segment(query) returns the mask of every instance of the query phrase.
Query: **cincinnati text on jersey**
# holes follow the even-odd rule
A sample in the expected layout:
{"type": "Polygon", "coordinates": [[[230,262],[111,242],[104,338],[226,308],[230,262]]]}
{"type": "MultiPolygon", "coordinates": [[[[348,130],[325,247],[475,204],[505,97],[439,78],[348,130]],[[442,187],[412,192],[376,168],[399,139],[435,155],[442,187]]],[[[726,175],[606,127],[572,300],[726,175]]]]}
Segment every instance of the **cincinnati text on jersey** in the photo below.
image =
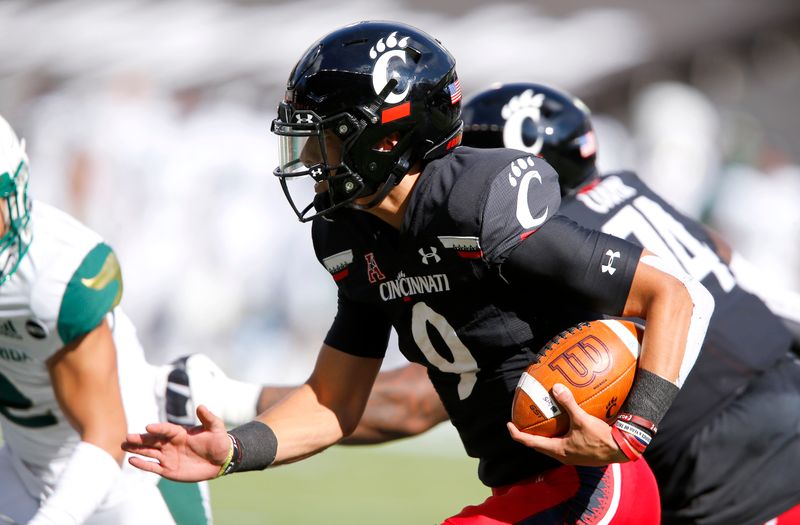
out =
{"type": "Polygon", "coordinates": [[[379,292],[383,301],[388,301],[403,297],[403,298],[419,294],[434,293],[438,293],[451,290],[448,278],[446,274],[439,274],[416,276],[407,276],[401,271],[394,280],[384,282],[379,285],[379,292]]]}

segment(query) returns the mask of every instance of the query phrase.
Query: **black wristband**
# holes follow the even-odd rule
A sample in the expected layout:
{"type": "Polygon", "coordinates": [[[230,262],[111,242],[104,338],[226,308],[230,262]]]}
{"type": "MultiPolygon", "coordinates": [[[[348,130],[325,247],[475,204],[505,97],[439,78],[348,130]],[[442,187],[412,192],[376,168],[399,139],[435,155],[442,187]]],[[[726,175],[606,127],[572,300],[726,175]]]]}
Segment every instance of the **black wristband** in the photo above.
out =
{"type": "Polygon", "coordinates": [[[228,473],[259,470],[267,468],[275,459],[277,452],[277,438],[269,426],[259,421],[251,421],[245,424],[235,428],[228,432],[233,440],[234,455],[230,464],[224,473],[228,473]]]}
{"type": "Polygon", "coordinates": [[[679,390],[675,384],[647,370],[639,368],[629,394],[620,411],[622,413],[630,413],[644,418],[657,426],[668,410],[679,390]]]}

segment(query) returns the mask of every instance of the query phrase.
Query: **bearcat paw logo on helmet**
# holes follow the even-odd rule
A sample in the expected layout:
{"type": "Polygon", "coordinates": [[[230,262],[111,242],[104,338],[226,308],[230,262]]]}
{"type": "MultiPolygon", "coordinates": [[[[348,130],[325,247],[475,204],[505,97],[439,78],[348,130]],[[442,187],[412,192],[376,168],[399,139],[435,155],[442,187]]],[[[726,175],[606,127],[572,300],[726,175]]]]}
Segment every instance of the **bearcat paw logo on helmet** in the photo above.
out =
{"type": "Polygon", "coordinates": [[[534,94],[533,90],[529,89],[517,96],[512,97],[507,104],[502,107],[501,114],[502,118],[506,121],[503,132],[504,145],[509,148],[522,150],[536,155],[540,153],[544,140],[543,133],[534,133],[534,138],[528,136],[526,142],[525,137],[530,134],[524,132],[523,127],[527,120],[531,121],[534,128],[538,129],[541,119],[541,107],[545,99],[545,93],[534,94]]]}
{"type": "Polygon", "coordinates": [[[406,48],[408,44],[409,37],[397,38],[397,31],[390,33],[386,38],[380,38],[376,44],[370,48],[369,54],[370,58],[375,59],[372,74],[373,87],[376,94],[380,94],[390,79],[391,78],[396,78],[398,82],[398,88],[402,88],[402,91],[398,93],[395,91],[390,93],[384,101],[388,104],[395,104],[404,100],[407,96],[411,86],[411,82],[406,82],[404,87],[400,85],[404,83],[404,81],[395,69],[390,76],[391,62],[391,58],[398,58],[406,65],[406,48]]]}
{"type": "Polygon", "coordinates": [[[513,162],[510,167],[511,171],[508,175],[508,180],[512,187],[519,185],[517,197],[516,216],[522,227],[526,229],[536,228],[542,225],[547,218],[549,207],[538,217],[533,217],[529,205],[528,195],[530,182],[534,179],[538,181],[541,186],[542,178],[538,171],[532,169],[535,164],[532,156],[525,159],[520,158],[513,162]]]}

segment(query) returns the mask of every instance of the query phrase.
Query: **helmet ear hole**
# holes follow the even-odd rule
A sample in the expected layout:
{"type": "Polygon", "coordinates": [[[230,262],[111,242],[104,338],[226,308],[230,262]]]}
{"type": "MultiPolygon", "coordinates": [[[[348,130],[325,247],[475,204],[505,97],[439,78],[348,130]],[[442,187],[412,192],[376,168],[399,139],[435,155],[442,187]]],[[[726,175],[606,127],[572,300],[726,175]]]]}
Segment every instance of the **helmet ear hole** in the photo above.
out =
{"type": "Polygon", "coordinates": [[[381,152],[388,152],[393,150],[396,145],[401,141],[401,135],[398,131],[394,131],[379,140],[372,146],[372,151],[381,152]]]}

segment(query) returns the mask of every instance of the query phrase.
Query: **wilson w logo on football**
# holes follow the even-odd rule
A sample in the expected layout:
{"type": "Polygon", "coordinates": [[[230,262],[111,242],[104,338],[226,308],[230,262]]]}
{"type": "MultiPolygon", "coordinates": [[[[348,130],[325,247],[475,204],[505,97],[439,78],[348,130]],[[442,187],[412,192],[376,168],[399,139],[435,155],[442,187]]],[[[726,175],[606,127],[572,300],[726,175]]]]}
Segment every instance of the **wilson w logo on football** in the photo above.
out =
{"type": "Polygon", "coordinates": [[[523,374],[516,389],[512,409],[512,421],[520,430],[533,434],[551,437],[566,434],[569,424],[569,418],[559,407],[550,393],[554,384],[561,383],[571,390],[577,403],[588,413],[611,423],[628,394],[636,373],[643,334],[643,328],[631,322],[615,320],[599,320],[586,323],[581,323],[559,334],[543,347],[538,361],[529,365],[523,374]]]}
{"type": "Polygon", "coordinates": [[[576,387],[583,387],[592,383],[597,375],[605,372],[611,365],[612,361],[607,347],[599,338],[593,335],[588,335],[556,357],[548,365],[551,370],[559,372],[565,381],[576,387]]]}

